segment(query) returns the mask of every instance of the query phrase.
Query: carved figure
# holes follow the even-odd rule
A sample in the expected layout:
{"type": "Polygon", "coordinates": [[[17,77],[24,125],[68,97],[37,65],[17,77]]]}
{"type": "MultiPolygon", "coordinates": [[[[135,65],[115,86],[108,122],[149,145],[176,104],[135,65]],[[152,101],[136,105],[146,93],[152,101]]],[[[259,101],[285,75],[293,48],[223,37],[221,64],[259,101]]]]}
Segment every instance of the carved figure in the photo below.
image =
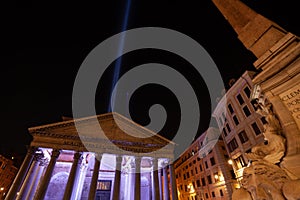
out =
{"type": "Polygon", "coordinates": [[[265,161],[255,161],[248,167],[244,169],[242,183],[242,187],[251,193],[252,199],[257,200],[283,200],[285,199],[282,194],[281,189],[284,184],[289,181],[289,178],[285,171],[276,165],[265,161]]]}
{"type": "Polygon", "coordinates": [[[285,150],[285,139],[281,135],[282,130],[279,121],[276,117],[275,113],[273,112],[272,105],[262,98],[258,99],[257,98],[254,104],[256,108],[256,112],[265,117],[267,123],[264,127],[264,132],[263,132],[265,140],[267,141],[267,144],[261,144],[254,147],[252,149],[251,153],[246,154],[247,158],[251,160],[260,160],[262,159],[274,164],[280,162],[280,159],[284,156],[285,150]]]}

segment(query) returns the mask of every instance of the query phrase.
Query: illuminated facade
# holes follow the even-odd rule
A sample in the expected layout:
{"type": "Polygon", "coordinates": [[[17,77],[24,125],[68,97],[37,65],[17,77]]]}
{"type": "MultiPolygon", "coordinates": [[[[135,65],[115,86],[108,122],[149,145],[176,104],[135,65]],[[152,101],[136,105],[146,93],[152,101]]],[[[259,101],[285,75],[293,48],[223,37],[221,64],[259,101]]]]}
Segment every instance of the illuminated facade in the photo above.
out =
{"type": "Polygon", "coordinates": [[[159,199],[160,196],[168,196],[175,194],[173,199],[177,200],[174,173],[172,161],[174,154],[174,143],[142,127],[122,116],[116,113],[109,113],[98,116],[60,122],[37,127],[29,128],[29,132],[33,137],[30,147],[22,165],[6,197],[7,200],[16,199],[52,200],[61,199],[91,199],[112,200],[126,199],[131,200],[146,199],[159,199]],[[83,143],[77,132],[78,125],[75,129],[74,121],[79,122],[79,127],[87,131],[85,137],[87,141],[83,143]],[[167,167],[169,170],[170,184],[168,180],[167,167]],[[161,151],[153,153],[154,149],[160,149],[161,151]],[[131,136],[125,133],[133,133],[135,137],[131,136]],[[166,181],[162,181],[162,177],[166,177],[166,181]],[[143,136],[145,138],[142,142],[140,139],[143,136]],[[100,123],[102,130],[98,129],[100,123]],[[115,142],[112,146],[110,142],[115,142]],[[169,144],[166,148],[161,148],[165,146],[169,144]],[[121,151],[121,149],[126,149],[126,151],[121,151]],[[110,141],[106,139],[110,137],[110,141]]]}
{"type": "Polygon", "coordinates": [[[13,165],[13,161],[1,155],[0,156],[0,199],[4,199],[4,195],[8,192],[8,190],[12,183],[14,178],[17,173],[18,169],[13,165]]]}
{"type": "Polygon", "coordinates": [[[218,129],[210,127],[207,131],[194,141],[188,149],[174,162],[178,194],[179,200],[194,200],[217,199],[230,199],[234,187],[236,187],[236,182],[232,168],[227,162],[229,158],[223,141],[218,129]]]}
{"type": "Polygon", "coordinates": [[[231,87],[221,99],[213,112],[213,117],[215,117],[222,135],[229,157],[231,163],[238,181],[242,179],[243,170],[249,162],[245,154],[250,152],[252,147],[264,142],[263,130],[264,131],[263,125],[267,122],[264,118],[255,112],[254,106],[252,105],[250,97],[253,87],[252,80],[254,76],[253,72],[246,71],[231,87]]]}

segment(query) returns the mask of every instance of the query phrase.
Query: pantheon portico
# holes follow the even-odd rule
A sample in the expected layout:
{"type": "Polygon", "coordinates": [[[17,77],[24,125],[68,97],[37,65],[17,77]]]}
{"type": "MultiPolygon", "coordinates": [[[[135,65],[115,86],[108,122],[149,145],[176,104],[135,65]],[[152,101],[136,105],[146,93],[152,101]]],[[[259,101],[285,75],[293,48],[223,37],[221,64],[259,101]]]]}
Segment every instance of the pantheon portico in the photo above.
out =
{"type": "Polygon", "coordinates": [[[116,113],[108,113],[100,115],[73,120],[64,121],[56,123],[29,128],[29,131],[33,138],[23,163],[6,197],[6,200],[17,199],[32,199],[36,200],[47,199],[87,199],[91,200],[98,199],[104,200],[135,199],[166,199],[177,199],[177,195],[173,164],[174,150],[175,144],[168,140],[116,113]],[[78,134],[78,129],[86,131],[81,135],[78,134]],[[99,123],[102,128],[99,130],[99,123]]]}

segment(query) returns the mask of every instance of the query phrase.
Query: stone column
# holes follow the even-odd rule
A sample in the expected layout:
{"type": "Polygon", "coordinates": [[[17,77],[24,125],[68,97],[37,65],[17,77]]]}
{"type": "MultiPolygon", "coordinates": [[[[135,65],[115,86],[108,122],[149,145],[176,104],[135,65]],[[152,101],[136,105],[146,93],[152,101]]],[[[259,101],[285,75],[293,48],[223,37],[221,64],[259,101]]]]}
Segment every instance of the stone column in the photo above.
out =
{"type": "Polygon", "coordinates": [[[35,157],[34,159],[29,170],[25,179],[23,183],[20,191],[18,197],[17,195],[17,200],[26,199],[25,197],[26,197],[28,193],[33,182],[34,177],[36,173],[37,168],[39,163],[36,159],[35,157]]]}
{"type": "Polygon", "coordinates": [[[128,199],[134,199],[135,181],[135,163],[133,159],[131,159],[130,168],[128,175],[129,176],[128,180],[129,178],[128,182],[129,180],[128,189],[128,199]]]}
{"type": "Polygon", "coordinates": [[[86,160],[85,160],[81,163],[80,170],[80,174],[76,182],[75,183],[75,188],[73,189],[75,192],[75,194],[73,193],[73,197],[75,195],[74,200],[75,199],[81,199],[82,191],[83,187],[86,174],[87,169],[88,167],[88,163],[87,165],[86,160]]]}
{"type": "Polygon", "coordinates": [[[33,199],[35,193],[39,182],[43,172],[45,164],[46,166],[47,164],[46,162],[40,161],[37,171],[37,173],[36,173],[34,178],[33,183],[31,186],[27,196],[28,197],[24,198],[30,200],[33,199]]]}
{"type": "Polygon", "coordinates": [[[102,156],[101,154],[97,154],[96,156],[95,154],[95,160],[92,178],[90,188],[88,199],[89,200],[94,200],[95,198],[97,186],[98,180],[99,171],[101,163],[102,156]]]}
{"type": "Polygon", "coordinates": [[[141,157],[135,157],[135,163],[136,167],[135,174],[135,191],[134,200],[141,200],[141,192],[140,194],[141,190],[141,157]]]}
{"type": "Polygon", "coordinates": [[[121,168],[122,160],[122,156],[116,155],[116,165],[114,181],[113,194],[113,200],[119,200],[120,198],[120,190],[121,174],[121,168]]]}
{"type": "Polygon", "coordinates": [[[44,197],[46,193],[49,183],[50,182],[52,173],[56,163],[56,161],[60,153],[60,150],[54,149],[53,151],[52,149],[51,159],[43,177],[40,183],[37,191],[34,197],[34,200],[39,200],[44,199],[44,197]]]}
{"type": "Polygon", "coordinates": [[[172,191],[172,200],[178,200],[178,196],[177,189],[176,180],[174,168],[174,164],[172,163],[171,162],[169,166],[170,174],[170,179],[172,191]]]}
{"type": "Polygon", "coordinates": [[[73,161],[73,162],[69,175],[63,199],[66,200],[72,199],[71,198],[73,191],[74,184],[76,177],[78,174],[78,167],[79,169],[78,163],[80,166],[82,158],[82,154],[81,152],[77,152],[74,154],[73,161]]]}
{"type": "Polygon", "coordinates": [[[15,179],[10,188],[6,196],[5,200],[14,200],[17,193],[24,179],[32,161],[34,156],[35,150],[36,152],[36,147],[34,147],[30,146],[28,150],[25,158],[17,174],[15,179]]]}
{"type": "Polygon", "coordinates": [[[169,189],[168,178],[167,167],[167,163],[165,163],[165,165],[163,167],[164,185],[164,200],[170,200],[169,189]]]}
{"type": "Polygon", "coordinates": [[[159,188],[159,194],[160,200],[163,200],[163,196],[162,185],[162,169],[160,169],[158,170],[158,174],[159,188]]]}
{"type": "Polygon", "coordinates": [[[155,196],[153,196],[155,200],[159,200],[160,199],[159,188],[158,172],[158,162],[157,158],[153,158],[153,164],[152,168],[153,172],[152,171],[153,175],[153,179],[154,185],[153,183],[154,189],[153,187],[154,195],[155,196]]]}

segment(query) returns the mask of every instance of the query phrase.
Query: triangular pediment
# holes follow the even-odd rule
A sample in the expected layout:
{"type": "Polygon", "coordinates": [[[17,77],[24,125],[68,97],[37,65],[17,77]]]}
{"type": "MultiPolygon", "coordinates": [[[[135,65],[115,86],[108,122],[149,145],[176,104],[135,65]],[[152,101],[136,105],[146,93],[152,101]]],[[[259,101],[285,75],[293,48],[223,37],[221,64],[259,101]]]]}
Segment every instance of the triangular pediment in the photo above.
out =
{"type": "Polygon", "coordinates": [[[149,153],[162,148],[168,146],[166,154],[173,152],[175,144],[171,141],[140,125],[117,113],[107,113],[95,116],[69,120],[35,127],[29,128],[29,132],[33,137],[32,145],[36,146],[65,149],[84,151],[89,151],[94,150],[95,152],[106,151],[114,153],[117,148],[112,148],[114,145],[119,148],[128,152],[149,153]]]}

